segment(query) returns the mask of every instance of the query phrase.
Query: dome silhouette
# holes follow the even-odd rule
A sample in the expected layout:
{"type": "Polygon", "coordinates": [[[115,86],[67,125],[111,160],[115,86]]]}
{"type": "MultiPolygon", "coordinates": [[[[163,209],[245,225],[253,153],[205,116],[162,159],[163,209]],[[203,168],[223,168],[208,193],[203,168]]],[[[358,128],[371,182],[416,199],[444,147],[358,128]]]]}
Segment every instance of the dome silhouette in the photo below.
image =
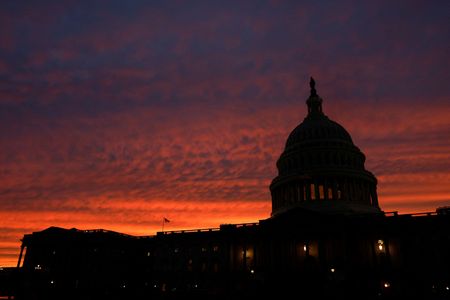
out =
{"type": "Polygon", "coordinates": [[[370,213],[380,213],[376,190],[377,181],[374,175],[364,168],[365,156],[354,144],[350,135],[343,126],[329,119],[322,111],[322,100],[317,93],[314,81],[311,77],[311,95],[307,100],[308,114],[303,121],[290,134],[286,142],[285,148],[277,162],[278,175],[272,182],[270,188],[272,196],[272,217],[293,208],[299,207],[311,210],[318,210],[323,212],[351,214],[370,213]]]}
{"type": "Polygon", "coordinates": [[[319,117],[315,118],[308,117],[292,131],[287,140],[286,145],[286,149],[298,146],[307,146],[308,143],[317,142],[327,142],[324,140],[338,142],[349,143],[353,145],[353,142],[349,134],[342,126],[326,117],[324,114],[319,117]]]}

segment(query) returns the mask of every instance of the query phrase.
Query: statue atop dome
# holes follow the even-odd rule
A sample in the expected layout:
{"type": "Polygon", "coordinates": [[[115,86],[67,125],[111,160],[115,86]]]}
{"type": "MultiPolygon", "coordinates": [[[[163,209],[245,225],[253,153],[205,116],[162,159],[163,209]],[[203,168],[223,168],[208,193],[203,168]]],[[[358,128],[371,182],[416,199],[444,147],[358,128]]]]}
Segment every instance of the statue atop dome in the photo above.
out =
{"type": "Polygon", "coordinates": [[[311,93],[308,99],[307,98],[308,112],[308,116],[313,115],[321,115],[323,114],[322,109],[322,100],[317,93],[316,89],[315,88],[315,81],[312,76],[310,79],[310,83],[311,93]]]}
{"type": "Polygon", "coordinates": [[[317,92],[315,88],[315,81],[312,76],[311,78],[310,76],[310,84],[311,92],[311,96],[317,96],[317,92]]]}

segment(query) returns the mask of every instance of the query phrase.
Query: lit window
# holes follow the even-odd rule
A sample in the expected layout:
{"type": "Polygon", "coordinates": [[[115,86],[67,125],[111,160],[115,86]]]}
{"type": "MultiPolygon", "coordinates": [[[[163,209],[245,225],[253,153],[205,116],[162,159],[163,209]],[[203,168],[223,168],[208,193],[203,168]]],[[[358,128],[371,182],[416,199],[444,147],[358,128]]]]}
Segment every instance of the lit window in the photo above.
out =
{"type": "Polygon", "coordinates": [[[202,247],[201,250],[201,252],[206,252],[207,250],[207,248],[206,247],[202,247]]]}
{"type": "Polygon", "coordinates": [[[246,257],[247,259],[251,259],[253,255],[253,253],[252,248],[248,248],[247,250],[246,248],[246,257]]]}
{"type": "Polygon", "coordinates": [[[213,249],[214,252],[218,252],[219,250],[219,246],[214,246],[213,249]]]}
{"type": "Polygon", "coordinates": [[[330,188],[328,188],[327,198],[330,199],[332,199],[333,195],[332,197],[332,189],[330,188]]]}
{"type": "Polygon", "coordinates": [[[316,199],[315,190],[315,185],[313,184],[310,185],[310,190],[311,200],[315,200],[316,199]]]}
{"type": "Polygon", "coordinates": [[[319,197],[322,201],[324,198],[324,187],[323,185],[319,185],[319,197]]]}
{"type": "Polygon", "coordinates": [[[377,245],[377,249],[381,252],[383,252],[385,248],[384,243],[384,241],[382,240],[378,240],[377,245]]]}

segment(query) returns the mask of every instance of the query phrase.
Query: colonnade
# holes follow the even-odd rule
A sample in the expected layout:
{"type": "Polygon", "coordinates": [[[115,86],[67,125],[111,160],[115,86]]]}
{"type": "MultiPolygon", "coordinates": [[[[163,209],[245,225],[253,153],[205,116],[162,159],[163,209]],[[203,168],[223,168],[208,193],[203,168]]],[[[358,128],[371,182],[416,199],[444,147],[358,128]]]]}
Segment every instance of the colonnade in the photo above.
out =
{"type": "Polygon", "coordinates": [[[288,206],[297,202],[330,200],[334,201],[347,200],[357,203],[378,207],[378,202],[375,184],[361,179],[355,178],[327,179],[295,181],[282,184],[272,189],[273,209],[277,209],[281,207],[288,206]]]}

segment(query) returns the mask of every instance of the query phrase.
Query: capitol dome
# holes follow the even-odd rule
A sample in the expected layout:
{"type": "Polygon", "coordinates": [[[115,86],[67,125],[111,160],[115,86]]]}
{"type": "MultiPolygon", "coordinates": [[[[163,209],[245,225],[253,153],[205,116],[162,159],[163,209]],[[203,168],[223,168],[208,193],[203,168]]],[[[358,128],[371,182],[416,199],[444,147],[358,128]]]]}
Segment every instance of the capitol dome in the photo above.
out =
{"type": "Polygon", "coordinates": [[[308,114],[303,121],[290,133],[283,152],[277,162],[278,175],[272,182],[270,186],[272,198],[272,217],[293,208],[300,207],[305,209],[329,213],[348,214],[381,213],[378,203],[376,188],[377,182],[375,176],[364,168],[365,155],[355,146],[349,133],[339,124],[329,119],[322,111],[322,100],[316,92],[314,79],[310,78],[311,94],[307,100],[308,114]]]}

